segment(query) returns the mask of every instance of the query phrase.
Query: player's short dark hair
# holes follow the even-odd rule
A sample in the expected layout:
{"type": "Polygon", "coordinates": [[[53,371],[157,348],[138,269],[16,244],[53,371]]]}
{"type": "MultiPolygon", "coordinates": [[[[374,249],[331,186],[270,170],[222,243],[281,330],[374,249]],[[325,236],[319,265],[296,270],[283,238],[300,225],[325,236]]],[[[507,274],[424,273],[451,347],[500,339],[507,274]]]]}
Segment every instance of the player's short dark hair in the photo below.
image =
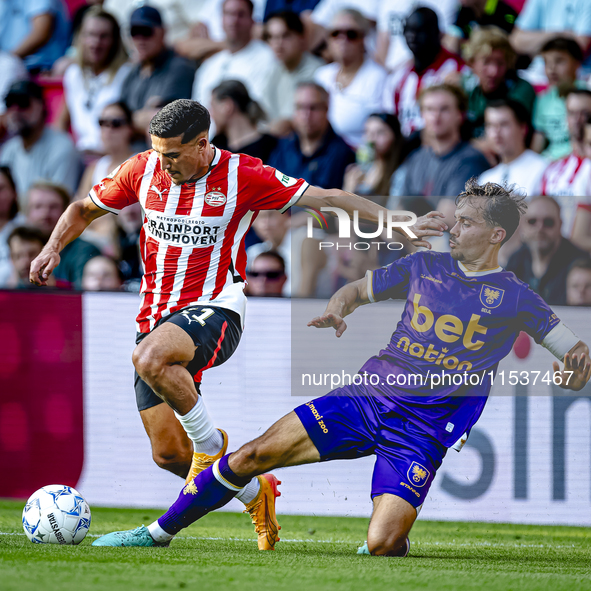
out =
{"type": "Polygon", "coordinates": [[[49,239],[48,235],[38,228],[31,226],[24,225],[15,227],[10,233],[7,239],[7,243],[10,247],[11,240],[15,237],[27,242],[39,242],[43,248],[49,239]]]}
{"type": "Polygon", "coordinates": [[[458,195],[454,203],[458,206],[466,201],[470,203],[477,199],[484,199],[484,207],[480,203],[477,207],[486,223],[490,226],[501,226],[506,232],[506,236],[502,243],[503,244],[511,238],[519,226],[520,219],[527,209],[524,196],[517,194],[513,187],[507,187],[491,182],[480,185],[477,177],[473,177],[466,182],[464,191],[458,195]]]}
{"type": "MultiPolygon", "coordinates": [[[[304,25],[299,15],[293,11],[286,10],[282,11],[278,11],[271,14],[265,19],[265,26],[271,19],[279,19],[283,21],[288,30],[302,36],[304,35],[304,25]]],[[[265,27],[264,40],[267,40],[268,34],[267,30],[265,27]]]]}
{"type": "Polygon", "coordinates": [[[152,118],[149,128],[149,133],[157,137],[166,139],[175,137],[182,136],[181,143],[185,144],[196,138],[200,134],[209,130],[211,121],[209,112],[203,105],[196,101],[185,99],[178,99],[165,106],[152,118]]]}
{"type": "Polygon", "coordinates": [[[466,93],[457,85],[448,83],[436,84],[438,85],[429,86],[422,91],[419,96],[419,106],[422,106],[422,102],[425,96],[437,92],[446,92],[452,95],[456,100],[458,110],[463,114],[466,113],[468,106],[468,99],[466,93]]]}
{"type": "Polygon", "coordinates": [[[557,36],[545,43],[542,47],[540,51],[541,54],[551,51],[558,51],[567,53],[574,59],[579,62],[583,62],[584,58],[583,52],[579,44],[575,39],[561,36],[557,36]]]}

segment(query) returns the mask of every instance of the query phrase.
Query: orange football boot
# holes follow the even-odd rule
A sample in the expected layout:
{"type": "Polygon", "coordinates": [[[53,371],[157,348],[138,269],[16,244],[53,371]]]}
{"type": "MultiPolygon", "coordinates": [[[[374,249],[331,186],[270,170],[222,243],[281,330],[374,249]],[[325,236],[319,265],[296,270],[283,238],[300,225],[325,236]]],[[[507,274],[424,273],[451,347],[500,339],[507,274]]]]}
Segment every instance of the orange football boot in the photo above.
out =
{"type": "Polygon", "coordinates": [[[264,474],[257,477],[260,484],[260,489],[255,499],[246,505],[245,512],[249,513],[258,535],[258,544],[259,550],[273,550],[277,541],[279,541],[278,533],[281,528],[277,521],[275,509],[276,498],[282,495],[278,490],[278,485],[282,483],[272,474],[264,474]]]}

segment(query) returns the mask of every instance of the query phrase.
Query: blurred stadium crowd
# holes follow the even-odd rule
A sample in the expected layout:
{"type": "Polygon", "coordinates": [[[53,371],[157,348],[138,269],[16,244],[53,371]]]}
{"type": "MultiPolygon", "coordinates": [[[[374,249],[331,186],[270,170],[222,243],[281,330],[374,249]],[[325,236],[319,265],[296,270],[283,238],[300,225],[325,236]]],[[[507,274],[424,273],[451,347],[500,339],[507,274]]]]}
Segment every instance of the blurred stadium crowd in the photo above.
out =
{"type": "MultiPolygon", "coordinates": [[[[405,209],[420,215],[437,208],[453,226],[454,198],[470,177],[512,185],[528,196],[529,208],[515,237],[503,246],[501,263],[553,305],[591,305],[591,6],[590,0],[253,0],[150,0],[152,6],[129,0],[0,0],[0,288],[32,289],[27,270],[70,201],[86,197],[89,189],[130,156],[149,147],[148,123],[159,108],[178,98],[197,99],[210,109],[213,122],[211,138],[217,147],[258,157],[285,173],[325,188],[340,188],[360,194],[394,210],[405,209]]],[[[379,244],[339,242],[334,223],[308,231],[306,213],[295,207],[289,216],[270,211],[261,212],[248,235],[248,293],[259,296],[327,297],[345,283],[404,254],[379,244]],[[319,250],[319,241],[332,242],[335,248],[319,250]]],[[[143,215],[139,204],[93,222],[83,235],[66,247],[52,281],[57,289],[138,291],[143,273],[137,248],[143,215]]],[[[435,250],[449,251],[448,237],[431,241],[435,250]]]]}

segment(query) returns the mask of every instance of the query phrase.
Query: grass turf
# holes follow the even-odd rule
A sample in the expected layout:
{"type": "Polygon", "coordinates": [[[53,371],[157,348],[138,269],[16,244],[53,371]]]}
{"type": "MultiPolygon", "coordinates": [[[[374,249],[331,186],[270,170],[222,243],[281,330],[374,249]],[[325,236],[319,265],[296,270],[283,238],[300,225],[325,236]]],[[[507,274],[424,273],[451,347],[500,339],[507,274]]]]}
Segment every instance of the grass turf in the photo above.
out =
{"type": "Polygon", "coordinates": [[[227,589],[324,590],[416,589],[461,591],[472,590],[591,590],[591,531],[587,528],[533,526],[498,524],[418,521],[413,529],[411,552],[407,559],[356,556],[356,550],[365,538],[368,519],[336,517],[280,516],[283,538],[275,552],[258,552],[250,520],[244,514],[212,513],[181,533],[169,548],[94,548],[90,545],[97,535],[150,523],[162,513],[154,510],[92,508],[92,528],[80,546],[34,545],[22,534],[21,517],[23,502],[0,501],[0,587],[1,591],[86,590],[186,589],[223,591],[227,589]]]}

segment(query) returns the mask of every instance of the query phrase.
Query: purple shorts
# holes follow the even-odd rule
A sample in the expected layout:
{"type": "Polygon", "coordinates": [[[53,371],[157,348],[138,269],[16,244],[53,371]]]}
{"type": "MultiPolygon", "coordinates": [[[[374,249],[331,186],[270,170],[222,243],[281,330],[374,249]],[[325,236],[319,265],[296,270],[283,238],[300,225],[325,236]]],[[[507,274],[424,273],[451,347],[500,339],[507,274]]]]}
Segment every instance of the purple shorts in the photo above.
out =
{"type": "Polygon", "coordinates": [[[371,492],[371,498],[387,493],[401,497],[417,508],[423,503],[436,473],[447,451],[446,447],[405,417],[395,412],[378,412],[375,398],[365,396],[358,386],[351,385],[336,389],[324,396],[297,407],[295,411],[320,454],[322,461],[357,458],[375,454],[377,458],[374,468],[371,492]]]}

